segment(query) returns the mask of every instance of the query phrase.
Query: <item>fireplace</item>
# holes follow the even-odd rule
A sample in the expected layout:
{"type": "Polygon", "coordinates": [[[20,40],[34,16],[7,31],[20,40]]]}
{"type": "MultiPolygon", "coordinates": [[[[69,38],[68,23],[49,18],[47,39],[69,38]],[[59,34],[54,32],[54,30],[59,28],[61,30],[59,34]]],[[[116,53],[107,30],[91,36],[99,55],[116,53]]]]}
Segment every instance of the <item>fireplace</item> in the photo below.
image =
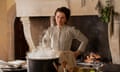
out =
{"type": "MultiPolygon", "coordinates": [[[[71,16],[71,17],[68,24],[72,26],[74,26],[78,29],[84,34],[86,35],[89,41],[85,51],[82,55],[82,58],[83,57],[87,55],[88,53],[93,52],[97,53],[103,58],[107,61],[111,61],[111,57],[109,48],[108,39],[108,33],[107,28],[108,28],[107,24],[101,22],[100,18],[98,16],[94,15],[88,15],[90,16],[86,15],[88,16],[71,16]]],[[[39,43],[40,42],[44,31],[50,26],[51,22],[51,20],[50,22],[51,18],[52,17],[48,16],[43,17],[40,16],[36,17],[30,17],[29,19],[30,30],[31,34],[31,38],[33,41],[34,46],[36,47],[39,43]]],[[[73,40],[73,43],[71,47],[71,50],[74,50],[72,51],[76,50],[79,44],[80,43],[76,40],[73,40]]],[[[27,50],[23,49],[20,50],[26,50],[24,51],[20,51],[25,53],[24,56],[21,57],[25,58],[25,56],[28,51],[28,48],[27,50]]],[[[26,23],[29,23],[27,22],[28,20],[27,21],[26,19],[26,23]]],[[[79,57],[77,58],[81,58],[81,56],[79,57]]],[[[24,22],[23,25],[24,27],[24,22]]],[[[19,32],[18,35],[20,34],[19,32]]],[[[24,48],[23,46],[22,48],[24,48]]],[[[24,35],[25,37],[25,34],[24,35]]]]}

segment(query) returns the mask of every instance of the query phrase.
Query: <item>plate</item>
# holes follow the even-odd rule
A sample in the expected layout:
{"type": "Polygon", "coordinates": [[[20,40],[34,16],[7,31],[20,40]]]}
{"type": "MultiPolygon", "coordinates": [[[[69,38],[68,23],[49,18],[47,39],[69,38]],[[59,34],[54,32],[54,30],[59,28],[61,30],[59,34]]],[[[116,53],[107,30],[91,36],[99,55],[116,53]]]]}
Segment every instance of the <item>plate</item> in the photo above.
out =
{"type": "Polygon", "coordinates": [[[95,65],[94,64],[90,63],[76,63],[79,65],[91,66],[95,65]]]}

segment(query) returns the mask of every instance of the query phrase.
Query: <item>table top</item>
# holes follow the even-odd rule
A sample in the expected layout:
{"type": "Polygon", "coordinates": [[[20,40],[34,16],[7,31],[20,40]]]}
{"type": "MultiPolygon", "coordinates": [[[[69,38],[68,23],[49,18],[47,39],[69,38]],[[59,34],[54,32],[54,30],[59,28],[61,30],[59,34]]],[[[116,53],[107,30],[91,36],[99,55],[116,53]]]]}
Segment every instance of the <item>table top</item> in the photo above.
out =
{"type": "Polygon", "coordinates": [[[27,71],[27,69],[25,68],[2,68],[2,70],[6,72],[7,71],[13,72],[16,71],[16,72],[27,71]]]}
{"type": "Polygon", "coordinates": [[[120,64],[105,64],[104,66],[100,68],[101,71],[106,72],[120,72],[120,64]]]}

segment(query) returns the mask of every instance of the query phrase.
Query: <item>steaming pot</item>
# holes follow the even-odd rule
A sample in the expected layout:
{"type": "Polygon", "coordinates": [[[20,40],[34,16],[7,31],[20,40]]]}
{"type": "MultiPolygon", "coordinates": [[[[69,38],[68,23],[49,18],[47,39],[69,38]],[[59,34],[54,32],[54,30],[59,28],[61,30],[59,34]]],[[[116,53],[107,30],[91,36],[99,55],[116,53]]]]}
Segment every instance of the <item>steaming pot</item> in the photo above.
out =
{"type": "Polygon", "coordinates": [[[28,72],[57,72],[54,66],[53,67],[53,62],[59,61],[58,60],[58,58],[42,59],[38,59],[28,58],[27,60],[28,66],[28,70],[27,68],[28,72]]]}

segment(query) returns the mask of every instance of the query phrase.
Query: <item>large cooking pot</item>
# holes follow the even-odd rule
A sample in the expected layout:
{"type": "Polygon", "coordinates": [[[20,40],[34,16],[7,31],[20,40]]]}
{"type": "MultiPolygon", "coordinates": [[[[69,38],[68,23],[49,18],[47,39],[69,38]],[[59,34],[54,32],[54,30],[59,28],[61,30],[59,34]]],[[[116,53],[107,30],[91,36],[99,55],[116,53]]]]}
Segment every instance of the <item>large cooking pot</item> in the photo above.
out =
{"type": "Polygon", "coordinates": [[[55,63],[58,59],[58,58],[44,59],[38,59],[28,58],[27,60],[28,66],[28,70],[27,68],[28,72],[57,72],[53,64],[54,61],[55,63]]]}

